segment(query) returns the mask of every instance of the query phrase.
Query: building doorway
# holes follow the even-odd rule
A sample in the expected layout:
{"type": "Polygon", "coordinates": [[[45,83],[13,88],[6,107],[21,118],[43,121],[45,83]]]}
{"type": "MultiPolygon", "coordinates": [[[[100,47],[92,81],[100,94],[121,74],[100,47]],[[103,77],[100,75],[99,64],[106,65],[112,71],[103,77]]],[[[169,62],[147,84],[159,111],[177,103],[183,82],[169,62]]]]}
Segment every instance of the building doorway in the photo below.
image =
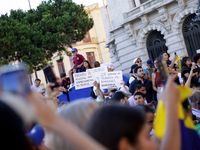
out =
{"type": "Polygon", "coordinates": [[[147,42],[146,44],[149,57],[149,58],[154,60],[156,58],[161,54],[161,52],[169,50],[168,49],[168,47],[164,44],[166,44],[166,40],[164,39],[164,35],[162,35],[160,31],[155,30],[153,31],[149,34],[147,38],[147,42]]]}
{"type": "Polygon", "coordinates": [[[183,33],[185,43],[186,47],[189,57],[193,60],[193,55],[196,54],[196,50],[200,49],[200,21],[197,21],[196,16],[196,14],[192,14],[188,16],[183,23],[182,31],[183,33]]]}

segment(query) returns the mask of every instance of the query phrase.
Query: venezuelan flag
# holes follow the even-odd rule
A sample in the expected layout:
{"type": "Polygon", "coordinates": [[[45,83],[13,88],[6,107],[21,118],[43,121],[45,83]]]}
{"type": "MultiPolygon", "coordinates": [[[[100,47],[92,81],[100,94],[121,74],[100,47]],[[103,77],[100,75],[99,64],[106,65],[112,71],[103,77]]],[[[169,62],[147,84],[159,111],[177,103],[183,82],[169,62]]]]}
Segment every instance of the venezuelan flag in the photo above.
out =
{"type": "MultiPolygon", "coordinates": [[[[178,86],[178,88],[180,92],[180,101],[178,110],[181,129],[181,149],[184,150],[200,150],[200,138],[197,133],[194,125],[191,118],[185,114],[183,108],[182,103],[185,99],[189,97],[192,92],[189,88],[182,86],[178,86]]],[[[165,108],[164,104],[162,100],[160,100],[157,107],[155,122],[154,127],[155,132],[156,136],[161,140],[164,134],[166,118],[165,117],[166,115],[165,108]]]]}

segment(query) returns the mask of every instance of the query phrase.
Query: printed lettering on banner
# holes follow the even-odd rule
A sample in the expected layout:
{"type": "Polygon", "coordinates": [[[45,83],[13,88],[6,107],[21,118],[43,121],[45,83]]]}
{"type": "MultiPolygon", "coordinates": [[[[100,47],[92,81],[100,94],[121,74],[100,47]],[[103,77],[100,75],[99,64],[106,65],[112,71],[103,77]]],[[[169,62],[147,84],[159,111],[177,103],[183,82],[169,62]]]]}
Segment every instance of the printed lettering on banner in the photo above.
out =
{"type": "Polygon", "coordinates": [[[99,84],[101,77],[101,73],[107,73],[108,71],[106,66],[102,66],[104,67],[100,67],[86,70],[86,71],[90,76],[92,73],[92,76],[94,80],[95,82],[96,80],[99,84]]]}
{"type": "Polygon", "coordinates": [[[94,80],[92,74],[90,74],[86,72],[80,72],[82,73],[77,73],[73,74],[74,80],[75,89],[77,90],[85,88],[92,87],[94,82],[94,80]]]}
{"type": "Polygon", "coordinates": [[[102,89],[117,88],[122,86],[121,84],[123,79],[122,76],[122,71],[115,71],[113,72],[101,73],[100,86],[101,90],[102,89]]]}

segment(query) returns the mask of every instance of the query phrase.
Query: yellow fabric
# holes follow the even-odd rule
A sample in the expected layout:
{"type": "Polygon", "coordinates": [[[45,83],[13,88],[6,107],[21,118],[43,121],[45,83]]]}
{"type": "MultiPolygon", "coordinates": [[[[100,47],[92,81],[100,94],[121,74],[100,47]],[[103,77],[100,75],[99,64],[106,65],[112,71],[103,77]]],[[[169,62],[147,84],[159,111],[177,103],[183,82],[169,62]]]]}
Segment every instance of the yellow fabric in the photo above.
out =
{"type": "MultiPolygon", "coordinates": [[[[162,139],[163,136],[165,131],[166,115],[165,107],[163,102],[164,101],[160,100],[159,101],[156,112],[154,128],[156,136],[160,139],[162,139]]],[[[185,117],[182,105],[182,102],[192,94],[192,90],[189,88],[182,86],[178,86],[178,88],[180,92],[180,102],[178,108],[178,113],[179,119],[180,119],[184,120],[185,126],[192,129],[195,129],[194,125],[191,119],[192,118],[186,117],[186,119],[184,119],[185,117]]]]}

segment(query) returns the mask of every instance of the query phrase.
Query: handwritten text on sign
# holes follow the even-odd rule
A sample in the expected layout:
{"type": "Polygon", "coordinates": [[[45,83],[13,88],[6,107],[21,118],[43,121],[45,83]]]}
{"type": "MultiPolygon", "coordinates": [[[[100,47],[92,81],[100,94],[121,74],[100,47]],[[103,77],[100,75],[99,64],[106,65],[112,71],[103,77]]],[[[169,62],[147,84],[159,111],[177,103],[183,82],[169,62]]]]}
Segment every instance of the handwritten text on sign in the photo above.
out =
{"type": "Polygon", "coordinates": [[[75,87],[76,90],[85,88],[92,87],[94,82],[94,80],[92,74],[89,75],[87,72],[80,72],[82,73],[77,73],[73,74],[75,87]]]}
{"type": "Polygon", "coordinates": [[[115,71],[113,72],[101,73],[100,86],[101,89],[116,88],[121,87],[121,83],[123,79],[122,78],[122,71],[115,71]]]}
{"type": "Polygon", "coordinates": [[[86,73],[87,71],[88,75],[92,75],[94,80],[98,82],[99,84],[101,77],[101,73],[107,73],[108,71],[106,66],[102,67],[100,67],[86,70],[86,73]]]}

